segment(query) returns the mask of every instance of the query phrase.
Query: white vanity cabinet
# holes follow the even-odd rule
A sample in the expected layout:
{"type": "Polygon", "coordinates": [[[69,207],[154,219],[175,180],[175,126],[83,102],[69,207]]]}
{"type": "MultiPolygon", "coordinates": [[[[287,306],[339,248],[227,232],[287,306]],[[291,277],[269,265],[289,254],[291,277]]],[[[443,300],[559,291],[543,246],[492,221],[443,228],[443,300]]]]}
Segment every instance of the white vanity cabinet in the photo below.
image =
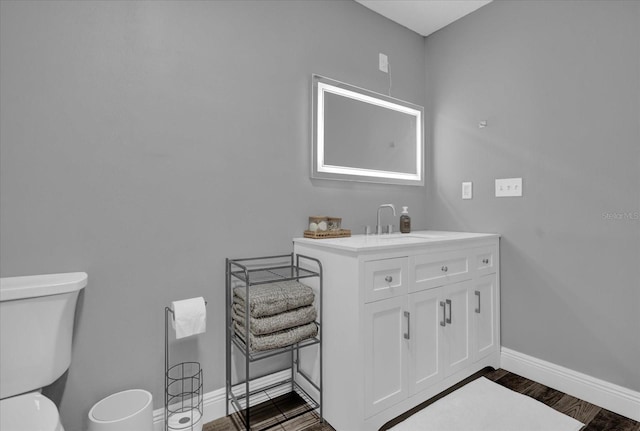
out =
{"type": "Polygon", "coordinates": [[[486,366],[499,367],[499,236],[491,234],[449,233],[443,232],[417,232],[407,236],[363,236],[326,240],[294,239],[295,253],[315,257],[322,262],[324,274],[323,349],[324,417],[337,430],[377,430],[385,423],[486,366]]]}

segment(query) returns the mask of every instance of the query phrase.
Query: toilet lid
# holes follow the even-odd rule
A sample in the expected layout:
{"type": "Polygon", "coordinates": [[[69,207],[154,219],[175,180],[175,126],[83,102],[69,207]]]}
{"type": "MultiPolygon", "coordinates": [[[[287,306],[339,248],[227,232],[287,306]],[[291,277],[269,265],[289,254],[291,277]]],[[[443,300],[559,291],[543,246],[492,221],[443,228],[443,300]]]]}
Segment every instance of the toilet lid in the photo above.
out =
{"type": "Polygon", "coordinates": [[[57,408],[53,402],[39,393],[35,392],[0,400],[0,430],[5,431],[55,431],[60,429],[59,416],[57,408]]]}

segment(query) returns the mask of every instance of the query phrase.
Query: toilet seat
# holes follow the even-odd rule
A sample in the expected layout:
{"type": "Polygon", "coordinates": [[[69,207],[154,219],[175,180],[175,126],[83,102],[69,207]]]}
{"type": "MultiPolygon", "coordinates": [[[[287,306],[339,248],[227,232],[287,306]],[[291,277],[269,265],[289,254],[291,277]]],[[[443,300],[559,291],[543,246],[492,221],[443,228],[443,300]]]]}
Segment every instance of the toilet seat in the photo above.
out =
{"type": "Polygon", "coordinates": [[[54,403],[40,393],[34,392],[0,400],[0,430],[5,431],[64,431],[59,419],[59,413],[54,403]]]}

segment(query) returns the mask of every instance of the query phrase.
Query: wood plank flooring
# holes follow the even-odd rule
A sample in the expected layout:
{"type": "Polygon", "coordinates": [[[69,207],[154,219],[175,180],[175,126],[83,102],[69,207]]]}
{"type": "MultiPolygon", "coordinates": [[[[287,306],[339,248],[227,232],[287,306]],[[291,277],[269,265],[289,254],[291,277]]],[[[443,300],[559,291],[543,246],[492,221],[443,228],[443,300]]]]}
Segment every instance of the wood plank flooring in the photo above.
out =
{"type": "MultiPolygon", "coordinates": [[[[476,378],[483,376],[514,391],[531,397],[585,424],[581,431],[640,431],[640,423],[533,381],[501,369],[495,370],[488,368],[477,373],[381,427],[380,431],[385,431],[420,410],[476,378]]],[[[327,423],[320,423],[316,412],[304,412],[306,406],[304,400],[295,394],[286,394],[264,402],[252,410],[252,430],[297,431],[336,431],[327,423]]],[[[239,431],[245,429],[242,420],[237,413],[203,425],[203,431],[239,431]]]]}

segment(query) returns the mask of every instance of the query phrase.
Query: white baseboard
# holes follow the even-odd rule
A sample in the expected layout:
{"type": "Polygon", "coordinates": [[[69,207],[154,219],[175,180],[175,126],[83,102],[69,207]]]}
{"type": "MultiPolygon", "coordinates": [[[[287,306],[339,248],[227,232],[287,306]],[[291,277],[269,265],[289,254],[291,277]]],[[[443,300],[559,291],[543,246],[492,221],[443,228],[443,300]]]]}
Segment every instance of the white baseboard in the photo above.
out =
{"type": "Polygon", "coordinates": [[[561,366],[502,347],[501,352],[501,368],[568,394],[632,419],[640,422],[640,392],[635,391],[561,366]]]}
{"type": "MultiPolygon", "coordinates": [[[[203,417],[202,424],[210,422],[225,416],[226,414],[226,388],[223,387],[210,392],[203,395],[203,417]]],[[[287,369],[264,377],[253,380],[251,384],[251,390],[264,388],[291,377],[291,371],[287,369]]],[[[157,409],[153,411],[153,427],[154,431],[164,431],[164,407],[157,409]]]]}

